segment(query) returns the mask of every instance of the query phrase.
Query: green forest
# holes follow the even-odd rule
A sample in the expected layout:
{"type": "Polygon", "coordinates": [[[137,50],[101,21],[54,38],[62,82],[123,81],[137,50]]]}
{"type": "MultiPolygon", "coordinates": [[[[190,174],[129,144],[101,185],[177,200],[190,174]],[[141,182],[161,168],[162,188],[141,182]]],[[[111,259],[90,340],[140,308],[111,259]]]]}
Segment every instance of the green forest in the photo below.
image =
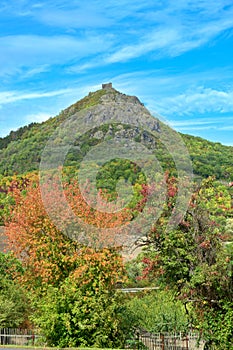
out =
{"type": "MultiPolygon", "coordinates": [[[[116,123],[104,124],[78,136],[66,156],[62,171],[62,190],[75,216],[82,219],[86,226],[94,227],[84,241],[75,238],[81,235],[83,229],[70,219],[70,213],[64,210],[55,169],[49,169],[47,176],[54,181],[54,186],[42,181],[39,169],[42,153],[48,140],[59,125],[77,112],[100,105],[104,94],[120,94],[113,89],[109,91],[102,89],[89,95],[63,111],[57,116],[42,123],[33,123],[10,133],[7,137],[0,139],[0,224],[4,227],[7,240],[7,252],[0,252],[0,328],[16,328],[37,329],[43,337],[37,345],[64,347],[135,348],[135,331],[142,330],[154,333],[196,331],[208,345],[208,349],[233,350],[233,208],[232,204],[233,188],[233,148],[192,136],[179,134],[188,151],[193,169],[193,182],[185,174],[181,183],[174,159],[160,139],[155,137],[153,133],[132,125],[116,123]],[[153,173],[153,184],[149,183],[143,169],[131,160],[116,158],[102,165],[96,162],[96,187],[99,200],[112,204],[118,196],[118,182],[123,181],[131,186],[132,198],[121,211],[105,212],[91,208],[83,198],[78,177],[82,160],[89,151],[104,140],[116,137],[120,134],[146,146],[159,163],[161,170],[153,173]],[[134,245],[141,251],[136,255],[133,251],[125,257],[122,245],[116,245],[111,242],[115,236],[108,237],[109,231],[117,235],[121,234],[121,228],[133,223],[146,208],[157,210],[157,202],[149,200],[151,191],[160,194],[165,191],[159,214],[154,221],[148,215],[150,224],[145,235],[139,237],[134,245]],[[192,190],[187,205],[183,212],[176,209],[181,185],[192,190]],[[123,293],[122,288],[153,288],[136,293],[123,293]],[[53,207],[53,216],[46,210],[44,193],[46,193],[46,204],[53,207]],[[176,225],[169,223],[172,217],[176,225]],[[99,237],[94,232],[102,232],[99,237]]],[[[159,132],[164,134],[169,127],[158,120],[160,127],[159,132]]],[[[61,145],[63,136],[58,133],[54,144],[61,145]]],[[[86,190],[93,185],[89,183],[86,190]]]]}

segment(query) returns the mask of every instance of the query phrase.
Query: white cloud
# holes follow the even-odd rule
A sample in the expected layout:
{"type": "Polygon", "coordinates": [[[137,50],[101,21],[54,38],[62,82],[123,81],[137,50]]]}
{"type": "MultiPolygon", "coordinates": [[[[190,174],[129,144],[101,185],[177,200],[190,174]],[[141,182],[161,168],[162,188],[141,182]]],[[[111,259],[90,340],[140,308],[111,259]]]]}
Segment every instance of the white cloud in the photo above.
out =
{"type": "Polygon", "coordinates": [[[186,52],[199,47],[207,43],[225,30],[233,28],[232,15],[233,17],[233,10],[226,19],[222,19],[212,20],[207,23],[188,23],[172,23],[166,22],[161,25],[153,26],[156,28],[151,28],[149,34],[143,34],[144,31],[139,32],[136,41],[135,38],[133,44],[125,45],[119,48],[105,59],[106,63],[124,62],[153,52],[155,53],[154,58],[156,59],[169,56],[171,57],[180,55],[186,52]]]}
{"type": "Polygon", "coordinates": [[[113,20],[112,20],[98,10],[90,6],[86,6],[86,8],[66,10],[66,11],[59,9],[54,9],[51,11],[41,11],[39,19],[43,22],[50,26],[56,26],[70,28],[94,28],[111,26],[113,24],[113,20]]]}
{"type": "MultiPolygon", "coordinates": [[[[37,91],[33,92],[21,91],[10,91],[0,92],[0,107],[4,105],[11,104],[15,102],[28,100],[43,99],[48,99],[50,102],[53,97],[59,97],[59,101],[64,101],[64,104],[62,108],[66,108],[70,104],[75,103],[79,99],[87,95],[90,91],[94,91],[101,88],[101,85],[97,84],[90,84],[83,82],[85,83],[79,86],[74,86],[70,88],[64,89],[55,90],[47,91],[37,91]]],[[[60,112],[55,109],[54,108],[55,113],[60,112]]],[[[53,110],[49,104],[50,110],[53,110]]],[[[43,112],[40,116],[43,117],[43,112]]],[[[48,102],[46,102],[45,107],[48,102]]],[[[50,114],[45,115],[51,115],[50,114]]]]}
{"type": "Polygon", "coordinates": [[[195,126],[201,127],[201,126],[205,127],[205,125],[210,125],[217,124],[221,123],[221,117],[220,119],[208,118],[210,119],[202,118],[197,118],[199,119],[181,120],[169,120],[170,124],[174,127],[189,127],[197,125],[195,126]]]}
{"type": "MultiPolygon", "coordinates": [[[[137,95],[140,99],[149,109],[163,114],[168,113],[169,115],[175,112],[184,112],[183,109],[188,104],[187,99],[195,98],[203,103],[210,104],[208,99],[210,93],[216,91],[215,94],[224,95],[229,95],[226,99],[228,100],[226,103],[229,109],[228,101],[231,103],[231,92],[233,92],[232,79],[233,81],[233,73],[232,68],[226,68],[203,70],[202,72],[197,66],[197,69],[186,70],[183,72],[177,72],[167,69],[158,69],[142,71],[135,71],[130,73],[120,74],[111,77],[113,84],[120,90],[124,91],[128,94],[132,94],[137,95]],[[223,86],[228,86],[228,90],[224,90],[223,86]],[[200,87],[202,83],[205,83],[205,87],[200,87]]],[[[194,106],[188,106],[192,109],[194,106]]]]}
{"type": "Polygon", "coordinates": [[[198,112],[198,113],[215,112],[225,113],[233,111],[233,91],[222,91],[214,89],[208,88],[203,88],[201,87],[194,90],[188,90],[185,92],[178,95],[163,98],[158,101],[156,101],[155,106],[159,113],[170,115],[172,114],[187,115],[198,112]]]}
{"type": "Polygon", "coordinates": [[[233,142],[224,142],[224,145],[233,147],[233,142]]]}
{"type": "Polygon", "coordinates": [[[0,106],[6,104],[12,103],[18,101],[34,99],[45,98],[61,95],[68,94],[74,91],[71,89],[60,89],[62,90],[58,90],[46,92],[35,92],[31,93],[25,92],[12,91],[0,92],[0,106]]]}
{"type": "Polygon", "coordinates": [[[81,28],[83,31],[83,28],[111,28],[128,16],[135,16],[140,11],[148,10],[148,7],[153,6],[154,8],[154,0],[134,0],[133,2],[128,0],[109,0],[108,2],[104,2],[101,0],[90,0],[87,2],[68,1],[64,0],[60,1],[59,0],[53,1],[48,0],[46,1],[41,1],[33,5],[30,1],[22,1],[18,0],[17,4],[6,6],[5,10],[16,16],[23,15],[33,18],[35,21],[40,22],[47,26],[66,28],[81,28]]]}
{"type": "MultiPolygon", "coordinates": [[[[15,74],[22,67],[29,67],[32,75],[35,68],[35,75],[37,67],[52,67],[58,65],[73,65],[65,72],[77,73],[86,72],[90,69],[108,65],[119,62],[126,62],[147,55],[147,59],[157,60],[163,57],[170,57],[177,56],[204,45],[225,31],[233,28],[232,16],[233,10],[231,2],[225,1],[209,4],[206,0],[178,1],[173,2],[167,1],[155,3],[151,0],[146,1],[110,0],[105,3],[99,0],[80,3],[73,1],[39,1],[33,4],[28,1],[18,0],[17,4],[11,5],[4,9],[7,13],[16,16],[24,16],[30,20],[44,25],[43,32],[47,34],[43,36],[35,35],[27,35],[9,36],[0,38],[0,44],[3,49],[0,59],[0,75],[8,75],[10,71],[15,74]],[[59,31],[53,30],[56,26],[64,29],[63,35],[55,35],[59,31]],[[69,30],[72,35],[65,35],[69,30]]],[[[25,78],[22,73],[21,78],[25,78]]]]}
{"type": "Polygon", "coordinates": [[[212,126],[192,126],[188,127],[178,127],[175,129],[181,132],[187,132],[208,130],[213,129],[211,130],[215,129],[213,130],[219,130],[219,128],[212,126]]]}
{"type": "MultiPolygon", "coordinates": [[[[80,3],[73,1],[55,1],[42,1],[32,4],[28,1],[18,1],[17,5],[12,6],[8,11],[16,16],[23,13],[27,17],[31,17],[31,20],[42,22],[49,31],[52,27],[56,26],[70,30],[74,29],[73,36],[58,36],[42,37],[34,35],[0,38],[0,44],[4,49],[4,56],[17,65],[14,54],[26,65],[43,64],[58,64],[73,60],[78,60],[92,54],[95,55],[100,54],[104,57],[98,61],[98,65],[104,65],[119,62],[125,62],[150,53],[154,53],[154,59],[167,56],[172,57],[197,48],[213,39],[224,31],[233,28],[232,18],[233,14],[232,2],[210,3],[204,0],[181,1],[157,3],[150,1],[109,0],[106,4],[99,0],[80,3]]],[[[89,58],[85,65],[85,69],[92,68],[94,63],[89,64],[89,58]]],[[[0,59],[1,67],[4,62],[0,59]]]]}
{"type": "Polygon", "coordinates": [[[174,29],[173,30],[165,29],[157,30],[143,38],[141,38],[139,43],[137,44],[126,46],[121,49],[108,57],[104,61],[108,63],[123,62],[133,58],[141,56],[153,51],[169,46],[173,41],[177,40],[178,32],[174,29]]]}
{"type": "Polygon", "coordinates": [[[23,74],[23,78],[30,78],[35,76],[36,75],[43,73],[48,72],[50,69],[49,65],[40,65],[42,66],[38,66],[34,68],[28,70],[23,74]]]}
{"type": "MultiPolygon", "coordinates": [[[[0,130],[0,137],[4,137],[9,134],[11,130],[13,130],[11,127],[7,128],[5,128],[1,127],[0,130]]],[[[15,131],[17,128],[14,128],[15,131]]]]}
{"type": "Polygon", "coordinates": [[[72,65],[66,68],[66,72],[73,74],[74,73],[83,73],[88,71],[89,70],[103,65],[103,60],[98,58],[97,58],[93,60],[89,60],[87,63],[83,63],[72,65]]]}
{"type": "Polygon", "coordinates": [[[230,131],[232,130],[233,132],[233,124],[231,125],[223,126],[220,128],[221,130],[230,131]]]}
{"type": "Polygon", "coordinates": [[[108,48],[111,44],[111,38],[107,35],[98,36],[93,34],[87,36],[79,37],[59,35],[53,36],[25,35],[16,35],[1,37],[0,40],[0,45],[2,49],[2,52],[0,56],[0,73],[8,72],[11,67],[14,71],[18,67],[31,67],[33,69],[39,66],[57,65],[64,64],[75,59],[78,60],[93,54],[97,54],[108,48]]]}
{"type": "Polygon", "coordinates": [[[25,116],[24,119],[26,123],[38,122],[39,123],[43,122],[47,120],[51,117],[52,117],[52,115],[47,113],[41,112],[40,112],[36,114],[30,114],[25,116]]]}

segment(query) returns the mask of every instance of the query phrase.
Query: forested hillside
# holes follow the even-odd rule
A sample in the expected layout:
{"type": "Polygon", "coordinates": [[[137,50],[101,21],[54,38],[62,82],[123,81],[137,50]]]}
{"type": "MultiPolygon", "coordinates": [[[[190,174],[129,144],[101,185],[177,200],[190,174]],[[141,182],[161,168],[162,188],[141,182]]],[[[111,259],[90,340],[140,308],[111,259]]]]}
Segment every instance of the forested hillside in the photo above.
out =
{"type": "MultiPolygon", "coordinates": [[[[116,96],[120,93],[114,89],[107,90],[101,89],[87,96],[63,111],[57,116],[42,123],[33,123],[29,125],[12,132],[4,138],[0,138],[0,174],[6,176],[16,174],[24,174],[38,169],[41,158],[41,154],[45,146],[47,141],[57,127],[71,115],[87,108],[101,103],[101,98],[107,94],[112,94],[116,96]]],[[[233,181],[233,147],[223,145],[205,140],[200,138],[182,134],[182,137],[190,154],[193,166],[194,174],[200,177],[214,176],[218,179],[229,181],[233,181]]],[[[79,146],[79,151],[71,149],[66,159],[66,165],[76,165],[80,161],[92,145],[96,144],[109,135],[110,131],[112,135],[116,134],[119,130],[116,125],[104,125],[99,128],[101,132],[101,137],[96,138],[97,129],[84,135],[81,140],[77,140],[75,144],[79,146]]],[[[172,159],[163,144],[146,133],[142,130],[134,130],[133,137],[135,141],[144,142],[153,147],[156,156],[161,163],[162,167],[172,172],[174,171],[174,165],[172,159]]],[[[161,132],[167,127],[161,122],[159,122],[161,132]]],[[[129,127],[126,124],[125,130],[129,127]]]]}
{"type": "Polygon", "coordinates": [[[194,173],[199,175],[203,177],[206,177],[214,175],[217,179],[233,179],[233,146],[225,146],[221,144],[208,141],[199,137],[195,137],[190,135],[182,135],[188,149],[192,161],[194,173]]]}

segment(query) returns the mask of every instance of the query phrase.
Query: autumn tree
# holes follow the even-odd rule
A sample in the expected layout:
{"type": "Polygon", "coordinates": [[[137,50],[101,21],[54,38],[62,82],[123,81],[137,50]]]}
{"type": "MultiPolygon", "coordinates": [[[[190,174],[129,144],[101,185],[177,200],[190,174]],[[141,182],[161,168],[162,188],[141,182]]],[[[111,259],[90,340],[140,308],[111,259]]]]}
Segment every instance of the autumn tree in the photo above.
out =
{"type": "MultiPolygon", "coordinates": [[[[193,324],[202,329],[206,339],[213,344],[217,345],[219,349],[231,349],[232,345],[233,321],[232,316],[233,298],[233,286],[232,282],[233,274],[232,266],[233,260],[233,251],[230,244],[225,242],[229,240],[227,220],[232,214],[232,201],[227,187],[210,178],[199,184],[194,192],[185,216],[176,229],[165,231],[164,226],[167,220],[167,216],[161,216],[148,237],[149,250],[143,260],[144,267],[141,278],[148,279],[148,281],[156,281],[162,286],[171,288],[176,291],[187,307],[188,303],[195,309],[197,318],[192,320],[193,324]],[[221,316],[223,328],[219,332],[219,318],[221,316]]],[[[173,189],[168,200],[167,212],[171,211],[175,201],[175,194],[176,182],[174,180],[173,189]]]]}
{"type": "MultiPolygon", "coordinates": [[[[41,187],[34,182],[28,185],[25,191],[15,188],[13,192],[15,205],[6,223],[6,233],[8,237],[10,246],[14,253],[22,262],[24,273],[18,275],[18,281],[29,290],[34,311],[32,318],[35,325],[39,326],[49,345],[64,346],[77,346],[81,345],[105,347],[122,346],[127,335],[125,322],[121,312],[122,306],[122,297],[116,290],[117,282],[122,281],[125,277],[122,258],[118,251],[115,247],[103,247],[90,244],[84,245],[78,241],[70,238],[66,231],[61,231],[57,225],[52,221],[47,212],[41,194],[41,187]]],[[[101,227],[112,227],[125,221],[125,215],[98,213],[89,209],[83,201],[75,182],[66,185],[64,190],[72,208],[88,222],[101,227]]],[[[48,188],[46,200],[54,204],[59,203],[61,194],[54,187],[52,191],[50,187],[48,188]]],[[[61,222],[70,225],[69,217],[64,210],[60,218],[61,222]]],[[[59,213],[61,206],[54,205],[55,215],[59,213]]]]}

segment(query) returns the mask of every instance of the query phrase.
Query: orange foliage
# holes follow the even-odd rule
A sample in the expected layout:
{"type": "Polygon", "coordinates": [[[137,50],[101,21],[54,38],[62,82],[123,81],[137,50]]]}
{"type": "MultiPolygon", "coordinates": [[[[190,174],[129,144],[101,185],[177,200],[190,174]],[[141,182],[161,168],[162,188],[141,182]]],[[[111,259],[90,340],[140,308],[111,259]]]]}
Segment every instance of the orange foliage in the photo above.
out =
{"type": "MultiPolygon", "coordinates": [[[[17,187],[12,189],[16,204],[5,224],[10,248],[22,262],[25,268],[24,275],[20,277],[22,282],[27,284],[30,287],[46,284],[56,285],[62,280],[70,275],[76,278],[81,278],[84,284],[88,282],[86,273],[91,264],[96,264],[97,261],[102,270],[111,268],[108,265],[109,261],[115,254],[111,248],[107,248],[100,250],[96,249],[90,241],[86,247],[76,240],[70,238],[67,228],[77,230],[77,226],[72,226],[73,223],[69,221],[69,217],[70,213],[60,205],[61,201],[61,193],[54,188],[46,191],[46,198],[42,198],[41,189],[38,182],[29,183],[26,191],[21,192],[17,187]],[[56,225],[51,218],[51,210],[49,216],[44,205],[46,200],[46,205],[51,205],[53,211],[52,215],[56,220],[56,225]],[[57,226],[58,221],[61,225],[57,226]]],[[[76,183],[65,186],[64,190],[65,196],[70,200],[70,206],[75,213],[85,219],[88,223],[98,227],[114,227],[124,222],[127,216],[125,212],[121,214],[108,214],[91,210],[84,201],[76,183]]],[[[113,280],[119,275],[120,258],[115,256],[111,264],[112,276],[113,280]]],[[[105,239],[103,236],[98,239],[105,239]]]]}

